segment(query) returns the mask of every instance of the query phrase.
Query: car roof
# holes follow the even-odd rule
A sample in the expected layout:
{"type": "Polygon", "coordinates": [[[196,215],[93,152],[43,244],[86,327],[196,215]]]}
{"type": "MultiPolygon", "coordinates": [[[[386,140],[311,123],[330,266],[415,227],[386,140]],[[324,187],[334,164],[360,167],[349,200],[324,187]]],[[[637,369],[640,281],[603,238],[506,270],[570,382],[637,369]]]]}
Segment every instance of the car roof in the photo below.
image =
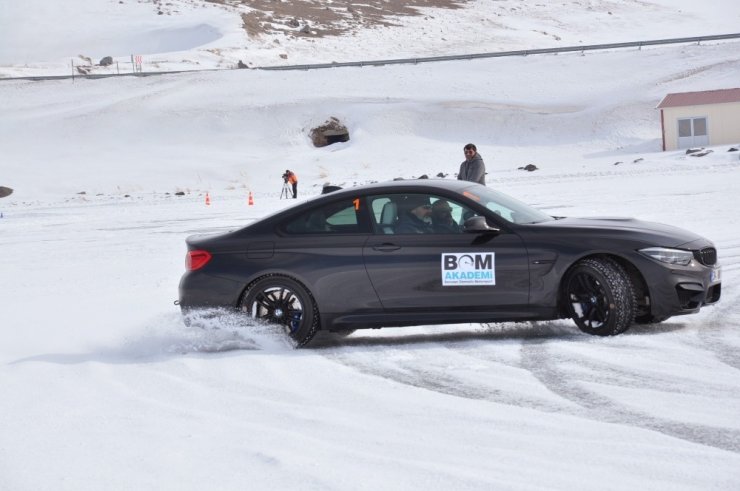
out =
{"type": "Polygon", "coordinates": [[[453,179],[402,179],[361,185],[342,189],[310,197],[305,201],[267,215],[248,225],[243,229],[247,229],[281,220],[286,216],[297,214],[329,202],[344,198],[356,198],[358,194],[363,196],[374,193],[397,192],[432,192],[439,190],[461,193],[465,189],[481,186],[481,184],[453,179]]]}
{"type": "Polygon", "coordinates": [[[457,192],[480,184],[453,179],[403,179],[362,185],[331,192],[323,196],[335,196],[361,193],[364,194],[375,192],[397,192],[418,190],[418,193],[431,188],[457,192]]]}

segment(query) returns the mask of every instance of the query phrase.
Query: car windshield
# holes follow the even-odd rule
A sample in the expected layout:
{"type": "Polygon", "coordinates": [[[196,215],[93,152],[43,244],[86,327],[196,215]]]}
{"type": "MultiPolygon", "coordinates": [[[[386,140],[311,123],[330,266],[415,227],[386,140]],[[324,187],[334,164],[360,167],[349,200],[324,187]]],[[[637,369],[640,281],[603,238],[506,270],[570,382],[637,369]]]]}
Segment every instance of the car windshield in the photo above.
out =
{"type": "Polygon", "coordinates": [[[482,186],[473,186],[462,191],[463,195],[483,205],[487,208],[507,221],[517,224],[525,224],[545,222],[554,220],[553,217],[528,205],[502,193],[498,192],[482,186]]]}

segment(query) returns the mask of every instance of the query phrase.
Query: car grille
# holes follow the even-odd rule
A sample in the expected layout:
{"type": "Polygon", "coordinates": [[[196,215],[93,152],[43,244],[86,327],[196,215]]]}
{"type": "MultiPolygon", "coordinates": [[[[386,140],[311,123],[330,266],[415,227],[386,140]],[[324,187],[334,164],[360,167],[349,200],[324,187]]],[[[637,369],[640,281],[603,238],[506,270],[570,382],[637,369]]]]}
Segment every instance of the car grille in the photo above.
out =
{"type": "Polygon", "coordinates": [[[715,248],[708,247],[698,251],[694,251],[694,255],[696,259],[701,263],[708,266],[712,266],[716,264],[717,260],[717,253],[715,248]]]}

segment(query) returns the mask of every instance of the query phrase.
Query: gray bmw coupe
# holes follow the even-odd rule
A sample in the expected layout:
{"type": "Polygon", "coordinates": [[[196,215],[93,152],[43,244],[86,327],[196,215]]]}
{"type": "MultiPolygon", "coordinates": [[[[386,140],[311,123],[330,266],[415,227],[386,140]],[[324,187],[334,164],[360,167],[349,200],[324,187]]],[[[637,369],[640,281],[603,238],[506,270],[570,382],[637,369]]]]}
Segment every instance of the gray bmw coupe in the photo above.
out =
{"type": "Polygon", "coordinates": [[[180,282],[179,303],[186,317],[195,309],[229,308],[263,321],[281,325],[299,347],[309,342],[318,330],[350,332],[358,328],[456,323],[543,320],[571,317],[583,332],[602,336],[619,334],[635,323],[656,323],[676,315],[690,314],[718,301],[721,293],[720,268],[715,247],[709,240],[676,227],[624,218],[555,218],[485,186],[452,180],[414,180],[374,184],[326,193],[233,231],[218,236],[194,236],[187,238],[186,272],[180,282]]]}

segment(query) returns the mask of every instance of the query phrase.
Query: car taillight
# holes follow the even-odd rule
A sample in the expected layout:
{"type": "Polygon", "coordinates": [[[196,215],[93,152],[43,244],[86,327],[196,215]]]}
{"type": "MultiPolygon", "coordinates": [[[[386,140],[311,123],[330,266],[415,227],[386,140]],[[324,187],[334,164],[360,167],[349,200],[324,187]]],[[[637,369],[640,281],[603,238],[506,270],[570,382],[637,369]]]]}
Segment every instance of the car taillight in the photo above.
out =
{"type": "Polygon", "coordinates": [[[206,265],[210,260],[212,256],[208,251],[202,250],[193,250],[188,252],[186,256],[186,269],[189,271],[194,271],[199,269],[206,265]]]}

